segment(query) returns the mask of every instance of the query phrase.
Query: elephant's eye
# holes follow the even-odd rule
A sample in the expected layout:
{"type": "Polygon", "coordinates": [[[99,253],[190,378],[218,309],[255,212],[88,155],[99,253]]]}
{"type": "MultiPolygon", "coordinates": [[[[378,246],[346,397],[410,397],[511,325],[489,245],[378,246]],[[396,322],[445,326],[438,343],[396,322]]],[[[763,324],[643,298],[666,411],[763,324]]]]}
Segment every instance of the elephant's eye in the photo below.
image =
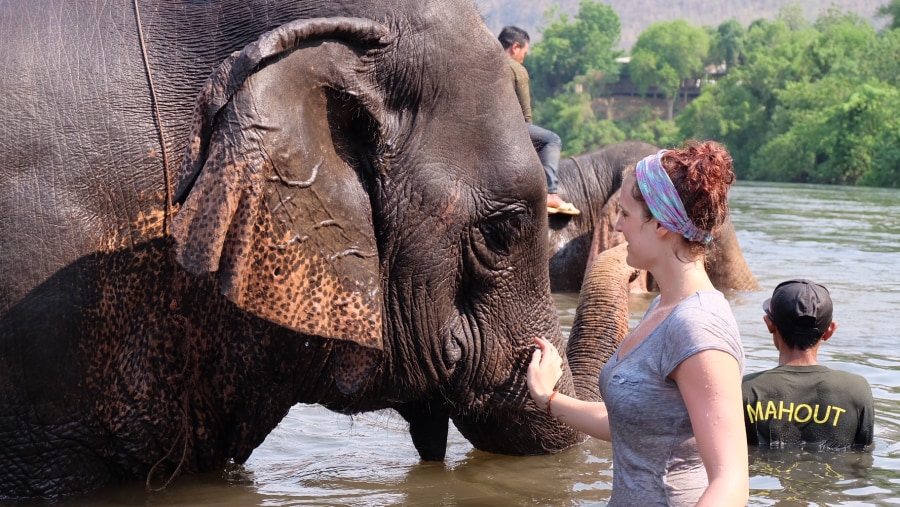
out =
{"type": "Polygon", "coordinates": [[[495,264],[493,257],[498,256],[506,257],[512,254],[517,245],[522,245],[528,235],[526,233],[533,221],[530,215],[519,209],[507,209],[490,216],[478,224],[474,248],[485,263],[489,265],[495,264]]]}

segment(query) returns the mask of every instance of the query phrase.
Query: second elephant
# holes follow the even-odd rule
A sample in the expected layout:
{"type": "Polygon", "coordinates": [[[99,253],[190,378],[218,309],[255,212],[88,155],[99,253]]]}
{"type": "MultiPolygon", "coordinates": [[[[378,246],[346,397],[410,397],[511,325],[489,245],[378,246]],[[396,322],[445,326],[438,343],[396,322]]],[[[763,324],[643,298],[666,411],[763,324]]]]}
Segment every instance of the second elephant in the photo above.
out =
{"type": "MultiPolygon", "coordinates": [[[[628,141],[594,151],[561,160],[559,172],[559,194],[583,212],[577,216],[552,215],[549,220],[550,269],[551,289],[556,292],[578,292],[590,263],[597,254],[622,242],[621,235],[613,230],[616,216],[616,206],[624,169],[646,156],[658,152],[660,147],[637,141],[628,141]]],[[[720,290],[759,291],[759,286],[743,255],[732,223],[729,219],[710,245],[707,255],[707,270],[714,285],[720,290]]],[[[652,279],[638,283],[645,289],[653,290],[654,286],[652,279]]]]}

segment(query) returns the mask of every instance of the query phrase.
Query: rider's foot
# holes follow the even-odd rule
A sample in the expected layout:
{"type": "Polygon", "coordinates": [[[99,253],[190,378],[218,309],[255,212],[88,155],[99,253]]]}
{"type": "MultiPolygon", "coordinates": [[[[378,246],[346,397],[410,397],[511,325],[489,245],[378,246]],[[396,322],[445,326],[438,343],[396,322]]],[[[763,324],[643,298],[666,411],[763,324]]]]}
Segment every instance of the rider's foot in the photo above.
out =
{"type": "Polygon", "coordinates": [[[547,205],[548,214],[558,214],[556,213],[571,215],[576,215],[580,214],[580,210],[570,203],[564,201],[556,194],[548,194],[547,205]]]}

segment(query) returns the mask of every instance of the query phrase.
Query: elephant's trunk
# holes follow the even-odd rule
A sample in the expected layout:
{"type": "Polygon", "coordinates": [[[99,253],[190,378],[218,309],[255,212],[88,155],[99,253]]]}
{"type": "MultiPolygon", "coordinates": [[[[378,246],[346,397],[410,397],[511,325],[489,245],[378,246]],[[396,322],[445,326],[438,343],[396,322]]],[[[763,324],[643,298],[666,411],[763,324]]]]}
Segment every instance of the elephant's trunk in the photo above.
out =
{"type": "Polygon", "coordinates": [[[628,331],[629,315],[628,304],[629,284],[640,272],[626,264],[627,244],[622,245],[601,252],[590,267],[583,282],[575,318],[566,349],[566,358],[572,373],[575,390],[579,399],[594,401],[600,400],[598,379],[600,372],[628,331]]]}
{"type": "Polygon", "coordinates": [[[711,279],[719,290],[759,291],[760,287],[748,265],[739,244],[734,226],[729,217],[717,233],[707,254],[706,261],[706,267],[711,279]]]}

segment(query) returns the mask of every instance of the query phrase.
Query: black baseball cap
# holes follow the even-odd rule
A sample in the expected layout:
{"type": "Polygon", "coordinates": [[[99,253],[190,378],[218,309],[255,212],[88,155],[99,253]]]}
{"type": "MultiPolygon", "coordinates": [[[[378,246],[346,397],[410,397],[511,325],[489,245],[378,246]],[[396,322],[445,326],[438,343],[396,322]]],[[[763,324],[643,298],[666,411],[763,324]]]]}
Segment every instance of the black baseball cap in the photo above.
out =
{"type": "Polygon", "coordinates": [[[782,337],[789,339],[793,338],[818,340],[827,330],[832,321],[833,306],[828,289],[821,285],[807,279],[795,279],[780,283],[774,290],[773,295],[763,303],[763,309],[776,326],[782,337]]]}

